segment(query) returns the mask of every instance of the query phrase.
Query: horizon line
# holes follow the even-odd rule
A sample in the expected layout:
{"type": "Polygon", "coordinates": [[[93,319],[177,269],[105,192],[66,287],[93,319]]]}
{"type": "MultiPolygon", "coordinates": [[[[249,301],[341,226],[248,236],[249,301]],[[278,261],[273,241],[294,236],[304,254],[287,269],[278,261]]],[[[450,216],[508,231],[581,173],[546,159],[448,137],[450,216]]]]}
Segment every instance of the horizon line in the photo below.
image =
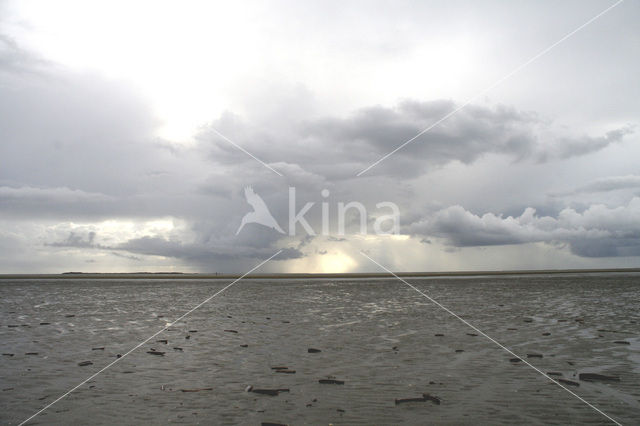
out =
{"type": "MultiPolygon", "coordinates": [[[[633,268],[591,268],[569,269],[536,269],[502,270],[437,271],[414,271],[389,273],[385,272],[364,272],[330,273],[263,273],[246,275],[246,279],[296,279],[303,278],[312,279],[335,278],[391,278],[395,275],[405,277],[437,277],[460,276],[505,275],[532,275],[555,274],[604,273],[627,273],[640,272],[640,267],[633,268]]],[[[201,273],[179,272],[110,272],[106,273],[98,272],[65,272],[63,273],[42,273],[34,274],[26,273],[0,274],[0,280],[19,279],[66,279],[99,278],[150,279],[176,278],[189,279],[235,279],[241,274],[227,273],[201,273]]]]}

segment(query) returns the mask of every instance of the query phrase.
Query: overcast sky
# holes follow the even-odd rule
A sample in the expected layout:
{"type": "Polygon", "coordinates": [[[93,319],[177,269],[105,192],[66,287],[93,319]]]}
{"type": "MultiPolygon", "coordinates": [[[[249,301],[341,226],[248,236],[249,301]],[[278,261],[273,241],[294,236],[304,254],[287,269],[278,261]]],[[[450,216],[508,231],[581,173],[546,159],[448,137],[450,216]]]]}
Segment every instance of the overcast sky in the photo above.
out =
{"type": "Polygon", "coordinates": [[[394,271],[420,271],[624,267],[640,267],[640,1],[624,1],[563,40],[568,35],[616,2],[599,1],[231,2],[167,2],[0,1],[0,273],[166,271],[243,273],[282,248],[283,252],[261,269],[272,272],[337,272],[380,271],[360,250],[394,271]],[[321,203],[326,203],[331,235],[309,236],[299,225],[293,236],[253,223],[236,233],[244,215],[252,211],[243,194],[247,185],[263,198],[277,222],[288,232],[290,187],[296,188],[296,210],[314,201],[306,217],[318,234],[323,224],[321,203]],[[356,201],[367,207],[368,230],[383,211],[375,205],[393,201],[401,211],[399,236],[360,235],[356,215],[347,216],[346,235],[337,235],[337,203],[356,201]],[[383,161],[357,176],[380,158],[446,116],[444,120],[383,161]]]}

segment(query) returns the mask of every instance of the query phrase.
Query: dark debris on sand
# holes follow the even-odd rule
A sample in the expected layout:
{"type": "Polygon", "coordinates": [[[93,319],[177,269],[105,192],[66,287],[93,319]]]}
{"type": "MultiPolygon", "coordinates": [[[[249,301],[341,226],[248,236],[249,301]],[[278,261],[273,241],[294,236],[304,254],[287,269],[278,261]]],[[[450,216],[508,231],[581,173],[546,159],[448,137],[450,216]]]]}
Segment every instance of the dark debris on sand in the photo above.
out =
{"type": "Polygon", "coordinates": [[[250,387],[249,385],[245,390],[246,392],[250,392],[265,395],[273,396],[277,396],[282,392],[289,392],[289,388],[264,389],[254,388],[251,384],[250,387]]]}
{"type": "Polygon", "coordinates": [[[403,403],[416,402],[423,402],[430,401],[437,405],[440,405],[441,401],[442,400],[438,397],[427,393],[423,393],[421,397],[413,398],[409,398],[395,399],[395,405],[398,405],[403,403]]]}
{"type": "Polygon", "coordinates": [[[617,376],[610,376],[593,373],[580,373],[578,377],[579,377],[579,380],[588,381],[614,381],[619,382],[620,378],[617,376]]]}
{"type": "Polygon", "coordinates": [[[331,379],[321,379],[320,378],[319,383],[324,384],[332,384],[343,385],[345,382],[341,380],[331,379]]]}

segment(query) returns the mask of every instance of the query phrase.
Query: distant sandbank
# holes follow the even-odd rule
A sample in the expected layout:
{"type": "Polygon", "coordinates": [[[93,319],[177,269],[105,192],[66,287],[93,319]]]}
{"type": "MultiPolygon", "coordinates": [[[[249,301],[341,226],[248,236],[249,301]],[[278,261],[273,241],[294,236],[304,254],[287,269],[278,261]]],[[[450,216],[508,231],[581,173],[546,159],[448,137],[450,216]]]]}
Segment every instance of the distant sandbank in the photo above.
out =
{"type": "MultiPolygon", "coordinates": [[[[69,272],[60,274],[0,274],[0,280],[17,279],[237,279],[243,274],[161,272],[155,273],[145,272],[123,273],[96,273],[69,272]]],[[[393,273],[400,277],[453,277],[499,275],[529,275],[552,274],[578,274],[601,273],[640,273],[640,268],[612,268],[608,269],[561,269],[527,270],[469,271],[414,272],[399,272],[393,273]]],[[[245,276],[246,279],[337,279],[380,278],[392,278],[393,274],[381,272],[383,273],[272,273],[250,274],[245,276]]]]}

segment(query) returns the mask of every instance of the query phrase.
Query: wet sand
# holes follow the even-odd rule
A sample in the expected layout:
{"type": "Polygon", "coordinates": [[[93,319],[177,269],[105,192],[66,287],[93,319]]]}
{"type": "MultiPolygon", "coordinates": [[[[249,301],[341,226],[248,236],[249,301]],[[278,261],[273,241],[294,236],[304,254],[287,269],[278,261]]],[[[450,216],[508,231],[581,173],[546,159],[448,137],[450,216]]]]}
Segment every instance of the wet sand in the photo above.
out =
{"type": "MultiPolygon", "coordinates": [[[[501,349],[397,280],[335,280],[325,278],[310,280],[243,280],[164,332],[34,419],[31,424],[196,424],[258,424],[262,423],[305,424],[479,424],[608,424],[601,415],[501,349]]],[[[415,278],[409,281],[542,370],[571,383],[566,386],[625,425],[640,420],[640,274],[577,274],[546,275],[415,278]],[[595,373],[620,380],[581,380],[580,373],[595,373]]],[[[0,338],[1,353],[0,421],[4,424],[17,424],[230,282],[199,279],[85,279],[4,279],[0,285],[0,338]]]]}

